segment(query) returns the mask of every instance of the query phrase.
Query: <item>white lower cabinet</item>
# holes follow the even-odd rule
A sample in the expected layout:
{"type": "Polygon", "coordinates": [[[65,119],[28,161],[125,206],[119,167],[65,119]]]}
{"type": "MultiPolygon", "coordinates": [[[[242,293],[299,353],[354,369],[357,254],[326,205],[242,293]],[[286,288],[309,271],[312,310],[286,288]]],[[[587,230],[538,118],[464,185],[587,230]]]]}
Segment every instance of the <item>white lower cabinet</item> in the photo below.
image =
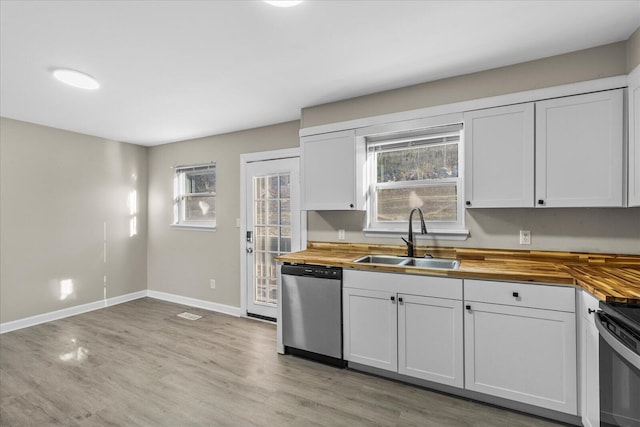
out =
{"type": "Polygon", "coordinates": [[[465,388],[471,390],[569,414],[577,415],[576,337],[575,293],[573,288],[566,287],[472,280],[465,280],[465,336],[465,388]],[[545,309],[546,301],[556,310],[545,309]]]}
{"type": "Polygon", "coordinates": [[[368,290],[364,289],[352,289],[343,287],[343,324],[344,356],[346,360],[381,369],[397,371],[397,324],[396,303],[390,299],[395,299],[395,293],[368,290]]]}
{"type": "Polygon", "coordinates": [[[398,373],[430,381],[462,388],[464,384],[463,377],[463,341],[462,318],[462,301],[447,299],[398,294],[398,373]]]}
{"type": "Polygon", "coordinates": [[[580,339],[581,391],[581,412],[582,422],[585,427],[596,427],[600,426],[599,370],[599,333],[595,325],[595,321],[596,311],[599,307],[598,300],[585,291],[581,291],[580,339]]]}
{"type": "Polygon", "coordinates": [[[345,270],[343,276],[343,300],[344,356],[347,361],[439,383],[459,387],[463,387],[463,358],[462,281],[457,279],[351,270],[345,270]]]}

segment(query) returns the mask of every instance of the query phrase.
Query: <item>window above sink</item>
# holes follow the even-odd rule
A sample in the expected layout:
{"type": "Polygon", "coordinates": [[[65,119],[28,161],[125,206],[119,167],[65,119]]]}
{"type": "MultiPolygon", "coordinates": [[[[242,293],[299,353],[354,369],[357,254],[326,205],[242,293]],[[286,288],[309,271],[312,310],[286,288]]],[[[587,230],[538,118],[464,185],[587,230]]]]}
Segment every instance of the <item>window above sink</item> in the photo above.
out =
{"type": "Polygon", "coordinates": [[[408,227],[408,214],[413,208],[420,207],[424,213],[429,234],[419,237],[426,238],[437,236],[441,238],[465,239],[469,234],[464,225],[463,160],[462,115],[452,115],[388,124],[359,129],[357,135],[361,143],[367,146],[365,184],[367,196],[365,234],[396,237],[405,233],[408,227]]]}

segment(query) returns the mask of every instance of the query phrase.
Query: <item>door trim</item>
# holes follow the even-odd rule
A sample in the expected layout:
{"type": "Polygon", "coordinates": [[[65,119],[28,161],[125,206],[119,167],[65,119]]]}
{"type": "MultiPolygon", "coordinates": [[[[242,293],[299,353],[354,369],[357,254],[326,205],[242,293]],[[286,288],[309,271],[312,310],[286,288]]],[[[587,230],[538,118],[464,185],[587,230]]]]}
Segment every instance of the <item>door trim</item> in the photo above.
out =
{"type": "MultiPolygon", "coordinates": [[[[300,150],[297,146],[296,148],[283,149],[250,153],[245,153],[240,155],[240,225],[239,239],[240,245],[239,251],[240,261],[240,288],[241,294],[240,317],[247,317],[247,272],[246,255],[244,241],[246,234],[246,169],[248,163],[272,160],[300,157],[300,150]]],[[[300,226],[300,249],[306,249],[307,241],[307,219],[306,212],[301,211],[300,226]]]]}

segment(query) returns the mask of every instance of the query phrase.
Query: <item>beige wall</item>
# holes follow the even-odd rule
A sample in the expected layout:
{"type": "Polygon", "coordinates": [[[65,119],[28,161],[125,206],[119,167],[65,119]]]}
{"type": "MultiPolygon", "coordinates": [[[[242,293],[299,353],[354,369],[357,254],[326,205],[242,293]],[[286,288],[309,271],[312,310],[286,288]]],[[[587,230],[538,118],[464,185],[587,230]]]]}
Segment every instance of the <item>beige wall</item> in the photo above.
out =
{"type": "Polygon", "coordinates": [[[404,111],[446,104],[570,83],[627,74],[627,42],[620,42],[608,45],[476,73],[449,78],[322,105],[302,109],[301,123],[303,128],[367,117],[404,111]]]}
{"type": "Polygon", "coordinates": [[[236,227],[235,220],[240,217],[240,154],[295,147],[299,145],[298,135],[299,121],[194,140],[152,147],[149,156],[149,227],[148,250],[148,286],[150,290],[160,291],[236,307],[240,306],[240,229],[236,227]],[[172,167],[178,165],[195,164],[216,161],[217,185],[217,228],[215,232],[178,229],[169,227],[172,221],[173,173],[172,167]],[[216,289],[210,289],[210,279],[216,279],[216,289]]]}
{"type": "Polygon", "coordinates": [[[1,322],[6,322],[146,289],[146,226],[147,148],[141,147],[8,119],[0,118],[0,280],[1,322]],[[129,237],[130,214],[127,203],[130,192],[135,190],[138,195],[137,235],[129,237]],[[73,280],[73,292],[61,300],[61,285],[62,280],[73,280]],[[104,223],[107,227],[106,242],[107,257],[104,263],[104,223]]]}
{"type": "MultiPolygon", "coordinates": [[[[432,106],[593,79],[626,74],[628,61],[638,62],[638,55],[631,54],[637,50],[639,36],[636,30],[633,42],[622,42],[501,68],[437,81],[328,104],[302,109],[302,124],[307,127],[432,106]]],[[[622,209],[485,209],[468,210],[465,219],[471,237],[464,242],[438,241],[436,245],[493,248],[536,249],[626,253],[640,254],[640,208],[622,209]],[[532,246],[520,246],[518,237],[520,229],[532,231],[532,246]]],[[[347,230],[346,240],[353,242],[388,243],[403,243],[397,238],[368,238],[363,235],[364,212],[308,212],[308,240],[336,241],[338,228],[347,230]]]]}

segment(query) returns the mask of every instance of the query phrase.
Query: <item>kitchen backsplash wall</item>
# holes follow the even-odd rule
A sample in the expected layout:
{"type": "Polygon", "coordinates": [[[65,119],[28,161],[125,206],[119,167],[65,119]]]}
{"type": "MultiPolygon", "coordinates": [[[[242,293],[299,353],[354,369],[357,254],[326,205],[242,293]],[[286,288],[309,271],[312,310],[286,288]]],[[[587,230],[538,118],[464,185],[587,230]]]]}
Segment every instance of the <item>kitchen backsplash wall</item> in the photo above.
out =
{"type": "MultiPolygon", "coordinates": [[[[419,245],[513,249],[530,250],[528,249],[605,253],[640,254],[640,208],[564,208],[560,209],[483,209],[467,210],[465,221],[467,228],[471,233],[466,241],[437,240],[429,239],[419,240],[419,245]],[[531,245],[519,245],[519,230],[531,230],[531,245]]],[[[311,211],[307,213],[308,223],[308,241],[338,241],[338,229],[345,229],[345,241],[357,243],[403,244],[399,236],[389,237],[366,237],[362,230],[365,219],[365,213],[361,211],[333,211],[319,212],[311,211]]]]}

